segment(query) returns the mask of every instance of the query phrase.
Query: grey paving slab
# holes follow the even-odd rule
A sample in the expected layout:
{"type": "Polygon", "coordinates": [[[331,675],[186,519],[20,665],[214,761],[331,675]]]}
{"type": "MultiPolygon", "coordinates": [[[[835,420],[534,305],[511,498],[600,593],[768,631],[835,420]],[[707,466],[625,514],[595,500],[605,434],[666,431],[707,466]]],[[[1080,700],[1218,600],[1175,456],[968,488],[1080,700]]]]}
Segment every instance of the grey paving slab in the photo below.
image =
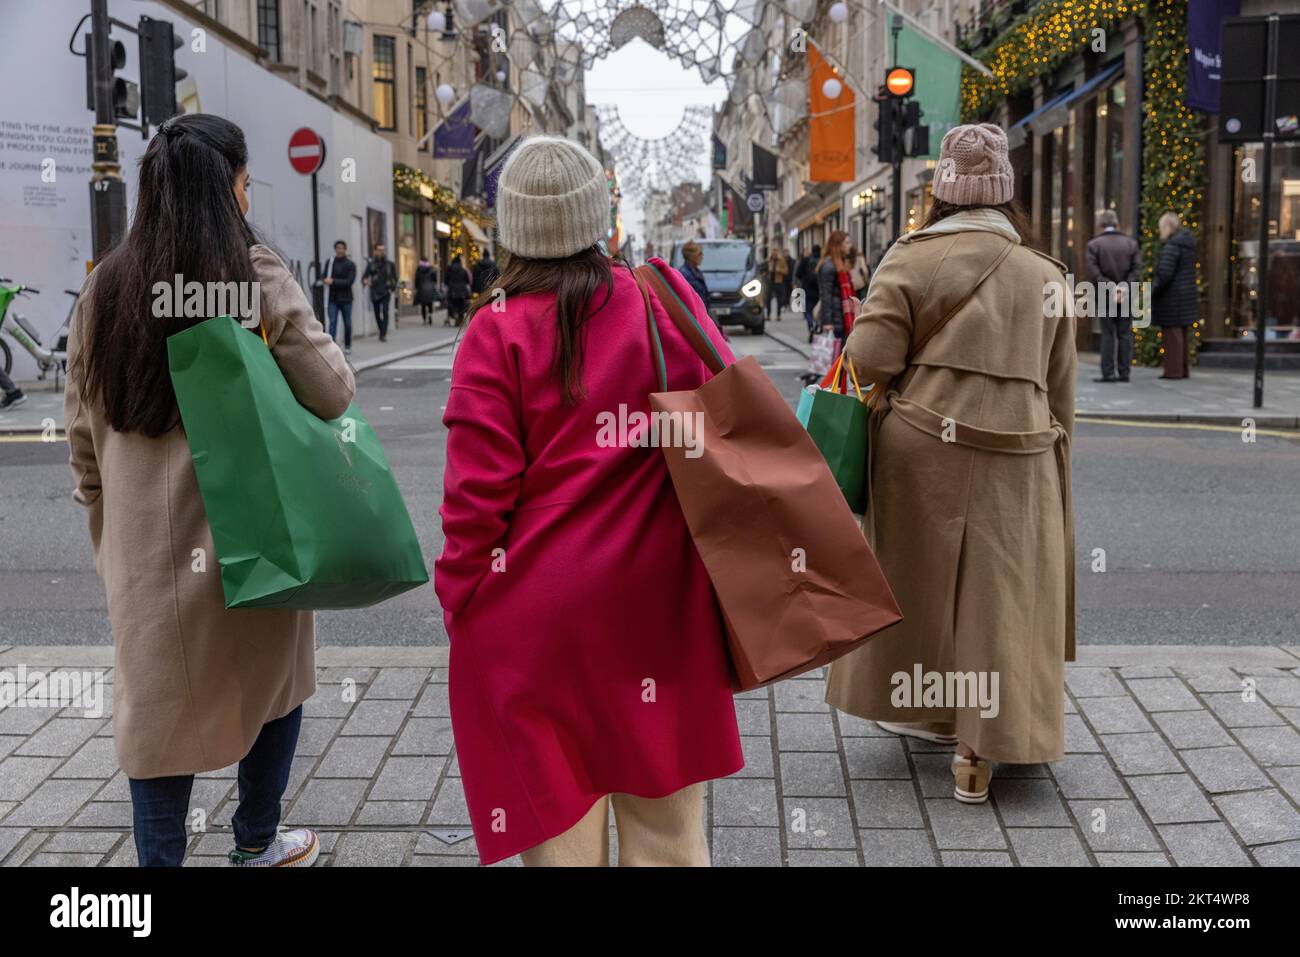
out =
{"type": "Polygon", "coordinates": [[[123,837],[121,831],[98,831],[70,830],[52,834],[49,839],[41,848],[41,852],[56,853],[96,853],[102,855],[112,850],[123,837]]]}
{"type": "Polygon", "coordinates": [[[0,735],[0,761],[8,756],[27,739],[20,735],[0,735]]]}
{"type": "Polygon", "coordinates": [[[954,790],[954,780],[951,770],[951,756],[947,754],[912,754],[911,760],[916,770],[916,779],[924,798],[952,797],[954,790]]]}
{"type": "Polygon", "coordinates": [[[831,709],[824,699],[824,687],[820,681],[785,681],[776,685],[774,691],[777,712],[827,712],[831,709]]]}
{"type": "Polygon", "coordinates": [[[0,864],[6,863],[6,858],[33,832],[28,828],[4,826],[0,826],[0,864]]]}
{"type": "Polygon", "coordinates": [[[879,728],[875,722],[842,712],[835,712],[841,736],[846,737],[866,736],[871,737],[895,737],[891,733],[879,728]]]}
{"type": "Polygon", "coordinates": [[[1172,823],[1213,822],[1221,819],[1191,775],[1182,773],[1132,777],[1126,778],[1126,782],[1143,807],[1151,821],[1156,824],[1172,823]]]}
{"type": "Polygon", "coordinates": [[[429,827],[419,833],[415,848],[415,854],[435,854],[444,855],[448,854],[477,857],[476,845],[472,838],[472,830],[467,827],[454,828],[448,827],[429,827]]]}
{"type": "Polygon", "coordinates": [[[81,808],[101,786],[99,781],[68,779],[47,779],[37,786],[18,807],[5,817],[5,826],[60,827],[68,824],[81,808]]]}
{"type": "Polygon", "coordinates": [[[1189,671],[1183,670],[1183,675],[1194,690],[1203,693],[1240,693],[1243,685],[1242,677],[1227,667],[1189,671]]]}
{"type": "Polygon", "coordinates": [[[372,831],[353,831],[342,835],[332,855],[331,866],[358,867],[397,867],[404,863],[415,841],[415,835],[410,832],[396,831],[372,831]]]}
{"type": "Polygon", "coordinates": [[[339,686],[329,685],[319,685],[316,693],[304,703],[303,708],[304,719],[327,717],[346,717],[356,705],[356,699],[349,700],[341,695],[339,686]]]}
{"type": "Polygon", "coordinates": [[[788,797],[841,797],[847,794],[839,752],[788,752],[781,755],[781,769],[782,791],[788,797]]]}
{"type": "Polygon", "coordinates": [[[1080,698],[1079,705],[1082,713],[1095,732],[1100,735],[1131,732],[1139,732],[1152,730],[1152,726],[1133,700],[1127,696],[1112,697],[1080,698]]]}
{"type": "Polygon", "coordinates": [[[285,817],[286,822],[327,826],[341,826],[350,823],[369,785],[369,781],[349,779],[313,779],[307,783],[285,817]]]}
{"type": "Polygon", "coordinates": [[[1201,696],[1224,725],[1230,728],[1255,727],[1284,724],[1282,718],[1261,698],[1257,697],[1253,700],[1244,701],[1240,693],[1212,693],[1201,696]]]}
{"type": "Polygon", "coordinates": [[[1155,732],[1137,732],[1139,733],[1102,735],[1101,740],[1120,774],[1131,775],[1181,772],[1184,768],[1177,756],[1165,743],[1161,735],[1155,732]]]}
{"type": "Polygon", "coordinates": [[[107,780],[113,777],[119,768],[113,739],[92,737],[66,762],[52,776],[63,778],[93,778],[107,780]]]}
{"type": "Polygon", "coordinates": [[[744,762],[744,767],[732,776],[736,777],[774,777],[774,763],[771,738],[765,735],[743,735],[741,740],[744,762]]]}
{"type": "Polygon", "coordinates": [[[1087,726],[1080,714],[1065,714],[1064,719],[1065,753],[1069,754],[1078,753],[1098,753],[1102,751],[1102,747],[1087,726]]]}
{"type": "Polygon", "coordinates": [[[1214,802],[1242,841],[1249,845],[1255,845],[1300,839],[1300,815],[1283,794],[1275,789],[1216,795],[1214,802]]]}
{"type": "Polygon", "coordinates": [[[1149,712],[1188,711],[1200,711],[1202,706],[1183,681],[1175,677],[1158,677],[1156,678],[1136,678],[1126,681],[1130,690],[1144,709],[1149,712]]]}
{"type": "Polygon", "coordinates": [[[856,867],[858,863],[858,857],[856,851],[844,850],[825,850],[792,848],[788,854],[788,865],[794,867],[856,867]]]}
{"type": "Polygon", "coordinates": [[[357,778],[370,779],[375,775],[393,741],[387,737],[338,736],[316,766],[314,773],[315,778],[357,778]]]}
{"type": "Polygon", "coordinates": [[[22,801],[38,787],[40,783],[54,771],[61,762],[59,758],[41,757],[24,757],[12,756],[0,761],[0,800],[9,801],[22,801]]]}
{"type": "Polygon", "coordinates": [[[1261,846],[1252,849],[1252,853],[1256,862],[1261,866],[1280,867],[1287,867],[1291,868],[1300,867],[1300,841],[1289,841],[1281,843],[1261,846]]]}
{"type": "Polygon", "coordinates": [[[936,866],[937,860],[928,831],[913,829],[897,829],[879,830],[861,830],[859,834],[865,867],[893,867],[936,866]]]}
{"type": "Polygon", "coordinates": [[[1265,788],[1271,785],[1269,779],[1244,750],[1234,745],[1226,747],[1186,750],[1179,753],[1202,787],[1211,794],[1265,788]]]}
{"type": "Polygon", "coordinates": [[[80,811],[71,822],[73,826],[97,828],[118,827],[126,828],[132,825],[132,806],[129,801],[117,801],[109,802],[93,801],[80,811]]]}
{"type": "Polygon", "coordinates": [[[851,849],[856,848],[854,829],[847,800],[842,798],[799,798],[787,798],[784,802],[784,812],[786,820],[786,840],[788,848],[851,849]]]}
{"type": "Polygon", "coordinates": [[[296,748],[296,753],[301,755],[316,756],[322,755],[343,724],[342,718],[330,717],[309,718],[304,717],[301,724],[299,737],[296,748]]]}
{"type": "Polygon", "coordinates": [[[852,796],[859,828],[923,828],[925,823],[913,783],[909,780],[861,780],[852,782],[852,796]]]}
{"type": "Polygon", "coordinates": [[[470,827],[470,819],[463,788],[458,780],[448,779],[439,788],[431,810],[428,815],[428,824],[435,828],[447,827],[466,828],[470,827]]]}
{"type": "Polygon", "coordinates": [[[1300,804],[1300,768],[1288,767],[1273,767],[1268,770],[1268,774],[1294,802],[1300,804]]]}
{"type": "Polygon", "coordinates": [[[421,757],[391,757],[386,760],[369,794],[369,800],[426,800],[434,793],[441,768],[438,763],[421,757]]]}
{"type": "Polygon", "coordinates": [[[401,756],[414,756],[419,755],[444,757],[450,754],[454,746],[454,738],[450,719],[438,717],[411,717],[407,722],[393,748],[393,754],[401,756]]]}
{"type": "Polygon", "coordinates": [[[1063,760],[1052,765],[1051,771],[1065,799],[1117,799],[1126,798],[1128,794],[1105,754],[1067,754],[1063,760]]]}
{"type": "Polygon", "coordinates": [[[1225,824],[1217,823],[1168,824],[1158,826],[1158,832],[1176,863],[1181,867],[1204,866],[1220,867],[1227,866],[1250,866],[1252,861],[1225,824]]]}
{"type": "Polygon", "coordinates": [[[1066,687],[1075,698],[1088,697],[1122,696],[1126,693],[1124,687],[1110,667],[1093,667],[1069,666],[1066,670],[1066,687]]]}
{"type": "Polygon", "coordinates": [[[1157,713],[1152,715],[1153,720],[1175,749],[1198,748],[1232,745],[1233,739],[1211,711],[1203,710],[1192,712],[1173,712],[1157,713]]]}
{"type": "Polygon", "coordinates": [[[1099,852],[1095,855],[1099,865],[1111,867],[1142,867],[1171,866],[1170,862],[1164,854],[1157,852],[1099,852]]]}
{"type": "Polygon", "coordinates": [[[777,827],[715,827],[712,832],[712,862],[714,866],[737,867],[782,867],[781,834],[777,827]]]}
{"type": "Polygon", "coordinates": [[[449,686],[444,683],[432,683],[425,686],[412,712],[412,716],[450,718],[449,694],[449,686]]]}
{"type": "Polygon", "coordinates": [[[967,805],[950,798],[926,798],[925,807],[938,848],[942,850],[993,850],[1005,848],[1007,843],[990,804],[967,805]]]}
{"type": "Polygon", "coordinates": [[[735,708],[739,730],[742,735],[762,735],[766,736],[771,734],[770,702],[765,698],[761,700],[735,700],[735,708]]]}
{"type": "Polygon", "coordinates": [[[386,699],[397,699],[408,701],[416,698],[427,682],[431,672],[430,668],[382,668],[366,689],[365,700],[386,699]]]}
{"type": "Polygon", "coordinates": [[[838,746],[830,714],[826,713],[778,713],[776,717],[778,745],[781,751],[838,751],[838,746]]]}
{"type": "Polygon", "coordinates": [[[28,857],[23,866],[28,867],[85,868],[98,866],[103,858],[102,854],[90,852],[84,853],[73,853],[53,854],[40,851],[28,857]]]}
{"type": "Polygon", "coordinates": [[[892,779],[911,780],[912,773],[903,744],[895,735],[888,738],[862,737],[841,739],[850,779],[892,779]]]}
{"type": "Polygon", "coordinates": [[[1300,707],[1300,678],[1293,674],[1271,677],[1262,677],[1256,678],[1256,687],[1258,694],[1262,696],[1272,705],[1280,707],[1300,707]]]}
{"type": "Polygon", "coordinates": [[[1243,728],[1236,729],[1236,737],[1250,754],[1264,767],[1282,766],[1300,766],[1300,732],[1285,725],[1275,727],[1243,728]]]}
{"type": "Polygon", "coordinates": [[[786,823],[779,818],[776,796],[776,786],[774,780],[730,778],[713,782],[713,822],[714,826],[761,827],[779,827],[786,823]]]}
{"type": "Polygon", "coordinates": [[[1018,862],[1022,866],[1055,867],[1075,867],[1091,865],[1087,852],[1072,827],[1008,827],[1007,832],[1018,862]]]}
{"type": "Polygon", "coordinates": [[[943,850],[940,855],[945,867],[974,867],[978,868],[995,867],[1012,867],[1013,863],[1009,854],[1005,852],[987,851],[955,851],[943,850]]]}
{"type": "Polygon", "coordinates": [[[47,723],[31,736],[26,741],[15,753],[20,756],[41,757],[69,757],[91,738],[104,723],[103,719],[67,718],[56,718],[47,723]]]}
{"type": "Polygon", "coordinates": [[[1173,677],[1175,673],[1171,668],[1161,665],[1131,665],[1123,666],[1118,669],[1121,677],[1126,679],[1133,678],[1173,677]]]}
{"type": "Polygon", "coordinates": [[[378,826],[412,826],[420,824],[424,817],[426,803],[422,801],[371,801],[363,805],[356,818],[356,824],[363,827],[378,826]]]}
{"type": "Polygon", "coordinates": [[[356,705],[341,731],[341,735],[358,735],[391,736],[397,734],[408,714],[411,704],[408,700],[361,700],[356,705]]]}
{"type": "Polygon", "coordinates": [[[992,799],[1004,826],[1008,828],[1025,827],[1071,827],[1071,819],[1058,794],[1056,785],[1049,779],[995,779],[991,785],[992,799]]]}
{"type": "Polygon", "coordinates": [[[1158,839],[1143,818],[1136,804],[1129,800],[1079,800],[1067,802],[1084,838],[1095,852],[1124,851],[1160,851],[1158,839]]]}
{"type": "Polygon", "coordinates": [[[16,707],[11,706],[0,710],[0,735],[19,735],[27,738],[35,732],[45,723],[55,718],[56,713],[52,708],[16,707]]]}

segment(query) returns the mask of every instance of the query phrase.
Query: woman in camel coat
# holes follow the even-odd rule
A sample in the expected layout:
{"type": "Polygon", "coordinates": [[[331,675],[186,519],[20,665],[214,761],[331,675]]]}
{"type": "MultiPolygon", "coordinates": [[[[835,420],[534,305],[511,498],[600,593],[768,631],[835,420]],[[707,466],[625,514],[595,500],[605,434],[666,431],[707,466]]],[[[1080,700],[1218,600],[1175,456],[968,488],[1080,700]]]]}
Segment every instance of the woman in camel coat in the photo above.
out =
{"type": "MultiPolygon", "coordinates": [[[[96,568],[104,583],[115,651],[113,729],[119,764],[130,780],[137,851],[140,865],[180,865],[187,843],[186,817],[194,774],[240,764],[240,805],[232,820],[236,847],[231,861],[244,866],[307,866],[319,851],[310,829],[276,830],[304,702],[315,690],[313,613],[270,609],[226,610],[216,553],[167,369],[166,336],[202,321],[199,317],[170,317],[151,307],[159,281],[170,291],[172,278],[243,283],[260,291],[260,321],[269,349],[297,400],[324,419],[344,413],[354,393],[354,378],[341,351],[324,331],[300,286],[274,252],[259,243],[246,223],[247,150],[239,127],[213,115],[190,114],[163,123],[142,160],[138,200],[131,231],[86,280],[71,329],[64,411],[76,498],[87,510],[96,568]]],[[[258,321],[240,316],[261,346],[258,321]]],[[[247,495],[277,495],[274,489],[247,488],[247,495]]]]}
{"type": "Polygon", "coordinates": [[[1070,503],[1069,438],[1072,430],[1075,375],[1074,323],[1060,264],[1025,245],[1023,219],[1013,205],[1005,135],[996,126],[956,127],[945,136],[935,182],[936,205],[926,227],[899,240],[877,269],[845,349],[862,382],[891,383],[873,408],[869,509],[863,526],[905,615],[902,621],[832,666],[826,700],[843,711],[881,722],[885,730],[959,746],[954,765],[957,798],[975,804],[988,798],[989,762],[1033,763],[1057,760],[1063,755],[1063,664],[1073,656],[1074,610],[1073,518],[1070,503]],[[923,695],[928,673],[941,674],[947,695],[923,695]],[[957,697],[957,675],[967,676],[961,688],[986,692],[957,697]]]}

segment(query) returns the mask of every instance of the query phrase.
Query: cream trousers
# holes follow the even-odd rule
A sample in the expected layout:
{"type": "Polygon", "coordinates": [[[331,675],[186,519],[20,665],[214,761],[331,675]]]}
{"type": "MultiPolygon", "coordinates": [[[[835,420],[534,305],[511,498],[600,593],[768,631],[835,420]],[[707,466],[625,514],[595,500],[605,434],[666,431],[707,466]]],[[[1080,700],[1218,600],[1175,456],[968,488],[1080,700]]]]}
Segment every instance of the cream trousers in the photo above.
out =
{"type": "Polygon", "coordinates": [[[600,798],[586,815],[567,831],[523,852],[521,856],[525,866],[610,866],[609,810],[612,804],[618,840],[618,866],[710,866],[710,856],[703,825],[705,782],[699,782],[662,798],[651,799],[618,793],[600,798]]]}

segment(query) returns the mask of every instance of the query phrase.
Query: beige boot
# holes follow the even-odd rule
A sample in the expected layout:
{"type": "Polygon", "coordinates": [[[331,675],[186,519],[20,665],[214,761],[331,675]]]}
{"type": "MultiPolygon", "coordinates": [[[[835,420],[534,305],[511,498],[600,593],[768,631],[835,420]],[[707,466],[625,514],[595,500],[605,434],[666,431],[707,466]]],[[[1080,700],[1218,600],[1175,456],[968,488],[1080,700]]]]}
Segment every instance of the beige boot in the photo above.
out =
{"type": "Polygon", "coordinates": [[[992,774],[992,767],[989,762],[976,756],[968,758],[956,753],[951,764],[955,782],[954,797],[961,802],[971,804],[979,804],[987,801],[992,774]]]}
{"type": "Polygon", "coordinates": [[[897,723],[879,721],[875,722],[881,729],[897,735],[914,737],[919,739],[941,744],[957,744],[957,737],[955,731],[955,724],[939,722],[925,722],[897,723]]]}

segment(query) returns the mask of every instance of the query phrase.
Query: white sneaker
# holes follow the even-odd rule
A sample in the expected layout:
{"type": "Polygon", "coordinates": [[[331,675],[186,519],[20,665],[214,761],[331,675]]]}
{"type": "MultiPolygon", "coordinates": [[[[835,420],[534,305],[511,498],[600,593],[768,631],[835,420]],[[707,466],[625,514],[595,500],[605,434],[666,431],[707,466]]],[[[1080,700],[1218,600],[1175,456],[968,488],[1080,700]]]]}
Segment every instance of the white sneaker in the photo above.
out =
{"type": "Polygon", "coordinates": [[[956,734],[954,725],[937,722],[919,723],[894,723],[878,721],[876,723],[881,729],[900,736],[908,736],[935,743],[944,744],[956,744],[958,739],[956,734]]]}
{"type": "Polygon", "coordinates": [[[279,831],[275,838],[263,851],[255,853],[238,849],[232,850],[228,856],[233,865],[243,867],[311,867],[319,855],[319,842],[314,831],[304,828],[279,831]]]}

